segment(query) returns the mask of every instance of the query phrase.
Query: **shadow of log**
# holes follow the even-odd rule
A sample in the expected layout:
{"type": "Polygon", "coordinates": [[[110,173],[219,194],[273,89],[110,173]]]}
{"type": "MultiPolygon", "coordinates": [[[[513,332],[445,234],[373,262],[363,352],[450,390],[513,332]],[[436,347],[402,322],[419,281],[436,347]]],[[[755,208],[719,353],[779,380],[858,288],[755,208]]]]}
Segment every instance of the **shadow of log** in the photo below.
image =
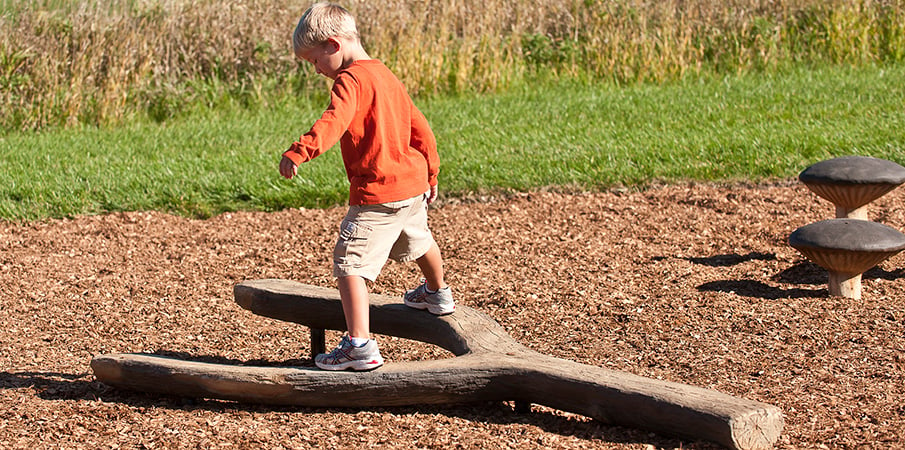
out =
{"type": "MultiPolygon", "coordinates": [[[[76,374],[55,372],[24,371],[20,372],[0,372],[0,389],[32,389],[37,397],[49,401],[74,400],[97,401],[102,398],[105,403],[113,402],[138,407],[153,407],[187,411],[199,410],[220,413],[231,411],[298,413],[308,411],[337,411],[337,408],[314,408],[302,409],[292,406],[281,407],[216,400],[208,400],[176,396],[160,397],[156,394],[138,391],[119,391],[98,381],[89,373],[76,374]]],[[[470,421],[505,425],[513,423],[523,423],[535,426],[547,432],[584,439],[601,439],[613,443],[635,443],[644,442],[662,448],[713,448],[705,443],[689,446],[689,442],[665,438],[656,438],[645,432],[609,426],[595,421],[585,421],[556,414],[535,411],[530,414],[519,413],[509,404],[501,402],[486,402],[462,404],[423,405],[388,408],[384,409],[401,416],[419,414],[429,416],[440,414],[470,421]]],[[[181,357],[185,359],[197,358],[207,362],[240,363],[236,360],[214,356],[194,356],[187,353],[161,350],[157,352],[160,356],[181,357]]],[[[262,361],[263,364],[280,365],[279,361],[262,361]]],[[[352,412],[362,411],[362,408],[347,408],[352,412]]],[[[255,361],[244,361],[244,365],[255,364],[255,361]]]]}
{"type": "Polygon", "coordinates": [[[272,367],[304,367],[315,368],[313,360],[306,358],[294,358],[281,361],[262,359],[240,360],[217,355],[201,355],[193,354],[181,351],[173,351],[161,349],[147,354],[181,360],[192,361],[196,362],[226,365],[247,366],[272,367]]]}
{"type": "MultiPolygon", "coordinates": [[[[395,298],[373,295],[370,304],[372,332],[435,344],[453,353],[457,357],[441,360],[390,363],[371,372],[331,372],[302,367],[260,367],[185,361],[158,355],[136,354],[99,355],[90,364],[98,379],[115,387],[193,397],[226,399],[261,404],[356,408],[497,401],[512,401],[523,404],[535,403],[597,419],[604,423],[711,441],[736,449],[770,449],[782,430],[782,412],[776,407],[685,384],[656,380],[539,354],[514,341],[499,324],[481,312],[460,305],[454,315],[439,317],[405,307],[395,298]]],[[[240,283],[233,291],[240,306],[258,315],[305,325],[313,329],[345,329],[338,291],[281,280],[258,280],[240,283]]]]}
{"type": "Polygon", "coordinates": [[[33,388],[38,397],[47,400],[61,400],[84,399],[96,400],[100,392],[107,388],[90,378],[89,373],[73,374],[54,372],[42,372],[27,371],[23,372],[0,372],[0,389],[10,389],[33,388]]]}

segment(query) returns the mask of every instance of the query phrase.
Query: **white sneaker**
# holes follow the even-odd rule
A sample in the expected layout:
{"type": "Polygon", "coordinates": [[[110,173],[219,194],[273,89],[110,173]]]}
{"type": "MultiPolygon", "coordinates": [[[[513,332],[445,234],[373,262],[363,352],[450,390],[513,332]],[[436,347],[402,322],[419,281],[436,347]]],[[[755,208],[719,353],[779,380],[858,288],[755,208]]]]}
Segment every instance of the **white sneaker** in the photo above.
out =
{"type": "Polygon", "coordinates": [[[352,344],[350,336],[346,335],[342,339],[339,345],[330,353],[318,354],[315,358],[315,364],[321,369],[334,371],[350,369],[357,371],[373,370],[383,365],[384,361],[380,354],[376,341],[371,338],[363,347],[357,347],[352,344]]]}
{"type": "Polygon", "coordinates": [[[404,295],[404,304],[415,309],[426,309],[431,313],[435,315],[444,315],[453,313],[455,309],[451,288],[448,286],[433,293],[429,293],[425,282],[421,282],[423,283],[415,289],[407,291],[404,295]]]}

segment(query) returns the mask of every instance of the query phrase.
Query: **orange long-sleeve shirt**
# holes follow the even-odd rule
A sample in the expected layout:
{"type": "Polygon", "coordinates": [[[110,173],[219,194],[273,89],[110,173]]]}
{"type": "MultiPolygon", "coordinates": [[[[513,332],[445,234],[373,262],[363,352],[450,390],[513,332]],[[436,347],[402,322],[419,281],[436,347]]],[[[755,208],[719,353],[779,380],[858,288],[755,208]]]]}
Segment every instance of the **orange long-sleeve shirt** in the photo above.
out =
{"type": "Polygon", "coordinates": [[[331,103],[322,115],[306,133],[283,154],[298,165],[314,158],[330,148],[339,140],[345,168],[350,184],[350,205],[383,203],[411,198],[425,192],[437,183],[439,159],[435,137],[425,117],[415,106],[403,85],[383,63],[377,60],[360,60],[353,63],[338,75],[331,90],[331,103]]]}

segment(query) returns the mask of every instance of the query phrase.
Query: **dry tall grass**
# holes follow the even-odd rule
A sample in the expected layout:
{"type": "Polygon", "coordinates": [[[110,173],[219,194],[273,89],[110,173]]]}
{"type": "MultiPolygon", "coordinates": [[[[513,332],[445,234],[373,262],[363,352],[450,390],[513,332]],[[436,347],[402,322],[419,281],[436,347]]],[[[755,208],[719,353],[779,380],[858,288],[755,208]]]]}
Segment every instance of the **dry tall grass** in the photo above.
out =
{"type": "MultiPolygon", "coordinates": [[[[663,81],[706,70],[739,71],[771,68],[801,61],[857,64],[905,60],[905,0],[349,0],[342,3],[355,13],[368,51],[394,69],[414,94],[501,89],[531,73],[610,80],[616,82],[663,81]]],[[[0,128],[9,130],[81,123],[108,124],[122,121],[142,112],[162,120],[194,105],[216,105],[223,101],[257,103],[322,84],[292,58],[289,36],[307,0],[234,0],[230,2],[207,0],[84,0],[0,1],[0,128]]]]}

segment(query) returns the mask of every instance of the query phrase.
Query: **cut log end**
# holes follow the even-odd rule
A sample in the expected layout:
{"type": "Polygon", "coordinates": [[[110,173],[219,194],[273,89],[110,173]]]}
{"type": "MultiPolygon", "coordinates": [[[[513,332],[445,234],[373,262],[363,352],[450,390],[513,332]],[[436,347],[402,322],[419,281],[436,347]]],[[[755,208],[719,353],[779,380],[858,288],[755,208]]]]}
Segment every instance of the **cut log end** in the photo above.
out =
{"type": "Polygon", "coordinates": [[[775,407],[769,406],[762,409],[749,412],[732,420],[730,425],[734,447],[739,449],[756,450],[766,450],[771,449],[780,436],[784,422],[781,410],[775,407]]]}

